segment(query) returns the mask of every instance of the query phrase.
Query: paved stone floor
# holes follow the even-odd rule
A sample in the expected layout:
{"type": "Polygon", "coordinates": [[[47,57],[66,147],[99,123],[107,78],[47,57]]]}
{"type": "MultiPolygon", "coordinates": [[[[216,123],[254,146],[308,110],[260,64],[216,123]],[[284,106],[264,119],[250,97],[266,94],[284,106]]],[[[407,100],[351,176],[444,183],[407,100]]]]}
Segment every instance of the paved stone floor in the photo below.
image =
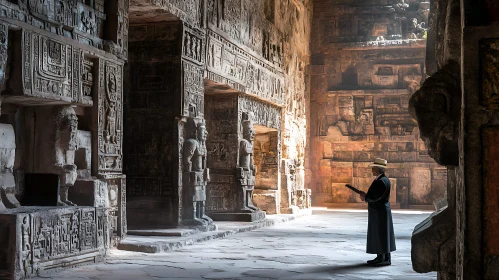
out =
{"type": "Polygon", "coordinates": [[[427,217],[430,213],[394,211],[394,222],[398,250],[392,254],[392,266],[375,268],[363,264],[374,255],[364,254],[367,220],[367,213],[362,210],[341,211],[337,210],[319,210],[309,217],[303,217],[287,223],[238,234],[223,239],[213,240],[185,247],[174,252],[158,254],[150,254],[119,251],[114,251],[104,264],[85,266],[54,273],[39,279],[75,280],[80,279],[120,280],[137,279],[232,279],[262,280],[267,279],[299,279],[303,280],[314,279],[343,279],[347,280],[366,279],[387,279],[408,280],[419,279],[423,280],[436,279],[436,274],[418,274],[412,271],[410,259],[410,244],[411,232],[415,225],[427,217]]]}

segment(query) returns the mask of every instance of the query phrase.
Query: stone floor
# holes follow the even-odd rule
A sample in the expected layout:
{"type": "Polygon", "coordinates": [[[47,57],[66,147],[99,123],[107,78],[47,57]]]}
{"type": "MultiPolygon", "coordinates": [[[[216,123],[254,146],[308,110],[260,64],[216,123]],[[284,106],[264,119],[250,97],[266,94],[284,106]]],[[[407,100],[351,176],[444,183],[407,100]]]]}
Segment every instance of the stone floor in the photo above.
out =
{"type": "Polygon", "coordinates": [[[373,257],[364,253],[367,221],[367,213],[363,210],[316,210],[313,216],[299,218],[290,222],[233,235],[223,239],[212,240],[190,246],[168,253],[151,254],[121,251],[114,251],[104,264],[85,266],[58,272],[38,279],[98,279],[102,280],[111,279],[121,280],[132,279],[237,279],[259,280],[268,279],[343,279],[347,280],[366,279],[389,279],[406,280],[419,279],[423,280],[436,279],[436,274],[418,274],[412,271],[410,259],[410,244],[411,232],[415,225],[427,217],[430,213],[394,211],[394,219],[398,250],[392,254],[392,266],[375,268],[364,265],[365,261],[373,257]]]}

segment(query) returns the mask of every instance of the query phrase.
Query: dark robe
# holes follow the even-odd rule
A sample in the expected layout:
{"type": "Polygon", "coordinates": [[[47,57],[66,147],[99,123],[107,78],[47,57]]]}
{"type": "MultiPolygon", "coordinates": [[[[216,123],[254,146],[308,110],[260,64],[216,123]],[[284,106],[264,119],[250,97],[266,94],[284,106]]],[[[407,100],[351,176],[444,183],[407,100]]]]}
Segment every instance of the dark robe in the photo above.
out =
{"type": "Polygon", "coordinates": [[[389,201],[391,188],[389,179],[383,174],[382,174],[373,182],[368,191],[366,196],[366,200],[368,203],[368,223],[367,244],[367,248],[366,252],[370,254],[386,254],[396,250],[394,231],[391,210],[389,201]]]}

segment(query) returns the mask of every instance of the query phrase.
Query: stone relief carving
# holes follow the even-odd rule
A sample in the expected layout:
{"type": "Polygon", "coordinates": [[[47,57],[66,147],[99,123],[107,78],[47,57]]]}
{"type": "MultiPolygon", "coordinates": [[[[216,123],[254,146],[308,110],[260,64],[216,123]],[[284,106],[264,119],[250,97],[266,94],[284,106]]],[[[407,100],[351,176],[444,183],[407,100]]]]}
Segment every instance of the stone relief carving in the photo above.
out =
{"type": "MultiPolygon", "coordinates": [[[[0,21],[0,91],[4,90],[6,77],[7,58],[8,54],[7,55],[8,35],[8,25],[0,21]]],[[[0,101],[1,103],[1,99],[0,97],[0,101]]],[[[1,109],[0,112],[1,114],[1,109]]]]}
{"type": "Polygon", "coordinates": [[[239,107],[239,119],[243,122],[243,112],[249,113],[250,111],[252,114],[254,124],[255,123],[269,128],[273,128],[279,131],[281,130],[282,120],[282,108],[268,103],[263,102],[253,97],[240,95],[238,99],[239,107]]]}
{"type": "Polygon", "coordinates": [[[203,75],[204,71],[203,68],[187,61],[183,61],[183,96],[184,98],[183,113],[185,116],[196,117],[204,117],[204,90],[203,75]]]}
{"type": "Polygon", "coordinates": [[[24,94],[38,97],[88,105],[92,104],[92,100],[88,98],[84,98],[84,91],[89,87],[88,80],[84,82],[83,90],[80,86],[82,71],[85,71],[89,65],[84,63],[82,53],[79,49],[72,46],[30,31],[23,31],[23,76],[24,94]]]}
{"type": "Polygon", "coordinates": [[[183,225],[200,226],[206,226],[212,224],[214,221],[205,214],[206,194],[206,185],[210,179],[209,170],[206,163],[207,155],[206,141],[208,134],[204,121],[197,121],[197,125],[194,119],[188,119],[186,128],[186,132],[190,135],[183,145],[183,181],[184,185],[183,192],[184,197],[183,210],[184,211],[183,218],[183,225]]]}
{"type": "Polygon", "coordinates": [[[94,73],[94,63],[88,59],[84,59],[82,65],[83,69],[82,70],[82,74],[81,78],[82,84],[82,90],[83,98],[88,97],[92,98],[92,94],[94,82],[93,71],[94,73]]]}
{"type": "Polygon", "coordinates": [[[77,146],[77,133],[78,119],[72,106],[62,106],[60,107],[55,107],[53,111],[53,122],[55,125],[55,142],[54,166],[53,166],[55,173],[59,175],[60,181],[60,188],[58,200],[58,205],[61,206],[74,205],[68,198],[68,191],[70,187],[74,185],[77,177],[77,168],[74,162],[75,158],[75,153],[77,146]]]}
{"type": "Polygon", "coordinates": [[[2,137],[2,141],[0,141],[0,212],[8,208],[16,208],[21,206],[15,195],[16,193],[16,182],[14,178],[13,168],[14,166],[16,146],[14,128],[9,124],[0,124],[0,134],[2,137]]]}
{"type": "Polygon", "coordinates": [[[253,204],[253,194],[255,183],[255,178],[257,170],[254,162],[253,141],[255,137],[255,132],[253,127],[253,123],[251,119],[251,115],[246,115],[243,119],[242,123],[243,135],[243,139],[240,140],[239,145],[239,157],[236,169],[237,171],[236,175],[238,180],[240,189],[236,191],[236,196],[237,210],[247,211],[251,212],[260,210],[253,204]]]}
{"type": "MultiPolygon", "coordinates": [[[[107,218],[103,209],[93,208],[64,208],[66,209],[41,211],[30,214],[18,214],[18,224],[22,237],[18,265],[22,269],[23,277],[28,277],[36,274],[44,262],[55,260],[62,257],[70,257],[92,253],[100,249],[104,249],[104,241],[107,235],[105,231],[105,224],[107,218]]],[[[64,264],[55,262],[54,267],[61,266],[64,264]]]]}
{"type": "Polygon", "coordinates": [[[171,13],[177,16],[185,22],[191,23],[195,26],[202,26],[204,18],[203,0],[152,0],[152,3],[161,7],[162,7],[171,13]]]}
{"type": "Polygon", "coordinates": [[[122,166],[122,135],[123,131],[122,126],[122,66],[109,61],[100,60],[99,87],[99,137],[99,171],[121,172],[122,166]]]}
{"type": "Polygon", "coordinates": [[[184,23],[184,31],[182,49],[182,53],[185,58],[190,60],[198,64],[203,64],[205,60],[205,54],[204,39],[205,35],[201,32],[188,27],[184,23]]]}
{"type": "Polygon", "coordinates": [[[428,149],[429,154],[438,164],[449,166],[458,166],[458,134],[460,115],[460,106],[455,106],[460,104],[461,97],[460,80],[459,75],[460,71],[460,67],[458,63],[454,61],[450,61],[445,66],[425,81],[421,88],[410,99],[409,106],[411,113],[416,118],[419,125],[420,135],[428,149]]]}
{"type": "Polygon", "coordinates": [[[213,81],[229,85],[234,89],[245,93],[254,94],[262,98],[281,105],[285,103],[284,100],[285,96],[284,89],[284,75],[279,68],[277,68],[263,60],[256,57],[231,43],[221,36],[208,29],[207,64],[208,78],[213,81]]]}

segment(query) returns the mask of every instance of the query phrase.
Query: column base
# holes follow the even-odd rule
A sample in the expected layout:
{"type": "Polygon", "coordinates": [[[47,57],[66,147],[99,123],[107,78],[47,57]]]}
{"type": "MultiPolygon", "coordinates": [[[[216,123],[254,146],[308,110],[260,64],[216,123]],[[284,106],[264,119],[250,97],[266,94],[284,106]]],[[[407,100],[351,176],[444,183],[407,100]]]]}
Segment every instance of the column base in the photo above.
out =
{"type": "Polygon", "coordinates": [[[215,221],[229,221],[250,222],[254,222],[264,220],[266,217],[266,212],[259,210],[252,212],[218,212],[210,213],[209,216],[215,221]]]}

